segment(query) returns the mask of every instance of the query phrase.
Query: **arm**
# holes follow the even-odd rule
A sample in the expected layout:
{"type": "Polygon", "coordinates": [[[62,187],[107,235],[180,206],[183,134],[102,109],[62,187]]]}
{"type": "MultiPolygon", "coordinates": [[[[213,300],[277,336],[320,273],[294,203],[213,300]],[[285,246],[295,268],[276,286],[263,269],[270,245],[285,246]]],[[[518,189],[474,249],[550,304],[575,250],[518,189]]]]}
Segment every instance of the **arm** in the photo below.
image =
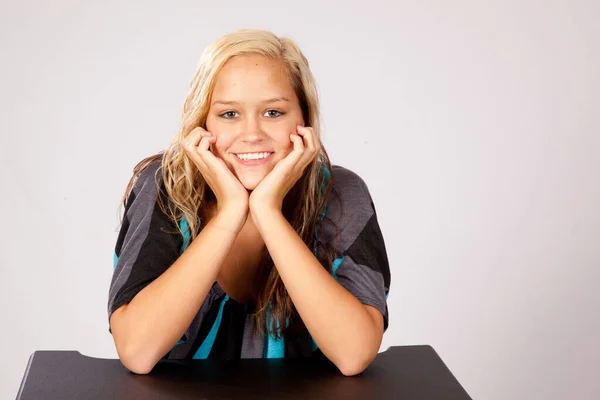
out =
{"type": "Polygon", "coordinates": [[[111,315],[110,324],[117,351],[122,362],[132,372],[143,374],[150,372],[157,362],[173,347],[186,331],[201,306],[237,236],[234,229],[228,230],[221,227],[236,226],[238,217],[227,214],[218,214],[207,225],[174,264],[156,279],[142,290],[127,304],[122,306],[111,315]]]}
{"type": "Polygon", "coordinates": [[[119,356],[125,366],[133,372],[148,373],[154,366],[178,341],[189,327],[199,310],[248,215],[248,195],[246,190],[223,162],[209,151],[210,144],[216,142],[216,137],[198,126],[179,143],[191,162],[197,167],[217,199],[218,213],[203,229],[183,254],[179,255],[179,248],[166,231],[172,231],[176,226],[160,212],[154,213],[154,201],[157,196],[157,183],[152,179],[156,174],[148,167],[140,177],[139,190],[131,196],[132,202],[127,212],[128,227],[123,227],[120,236],[125,244],[120,245],[125,254],[125,261],[119,259],[120,268],[115,273],[110,293],[109,310],[115,310],[110,317],[111,330],[119,356]],[[144,231],[155,220],[155,229],[152,238],[145,237],[144,231]],[[129,281],[135,270],[135,277],[129,281]]]}
{"type": "MultiPolygon", "coordinates": [[[[385,325],[382,305],[385,301],[385,279],[381,273],[358,273],[359,267],[356,261],[362,261],[377,269],[388,267],[381,237],[380,243],[374,243],[369,232],[359,240],[361,251],[357,256],[363,260],[354,260],[353,251],[344,251],[346,264],[353,266],[343,276],[344,286],[329,275],[281,213],[284,197],[301,177],[306,167],[320,153],[320,141],[316,138],[313,128],[300,126],[289,136],[293,146],[292,152],[278,163],[252,192],[249,203],[251,216],[262,237],[291,298],[309,332],[325,356],[329,359],[346,375],[354,375],[363,371],[375,357],[381,343],[385,325]],[[371,260],[364,260],[364,251],[370,253],[374,251],[378,256],[371,260]],[[365,301],[378,306],[364,305],[365,301]]],[[[356,225],[366,226],[367,219],[375,214],[366,190],[358,203],[352,194],[357,187],[362,192],[363,181],[352,175],[350,184],[342,185],[343,199],[353,204],[350,221],[340,221],[338,226],[346,228],[343,237],[354,242],[357,238],[356,225]]]]}
{"type": "Polygon", "coordinates": [[[361,372],[373,361],[380,347],[383,335],[383,317],[380,311],[370,306],[364,305],[336,281],[322,266],[288,222],[279,210],[265,208],[261,209],[251,209],[252,216],[293,302],[308,330],[324,355],[334,363],[344,375],[355,375],[361,372]]]}

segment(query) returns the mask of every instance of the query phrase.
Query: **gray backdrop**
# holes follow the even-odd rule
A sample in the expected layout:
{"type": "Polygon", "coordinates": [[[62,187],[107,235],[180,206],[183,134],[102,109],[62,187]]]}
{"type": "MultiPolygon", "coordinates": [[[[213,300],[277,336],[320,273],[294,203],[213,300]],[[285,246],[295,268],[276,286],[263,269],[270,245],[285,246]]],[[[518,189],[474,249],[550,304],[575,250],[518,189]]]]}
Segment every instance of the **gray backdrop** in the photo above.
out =
{"type": "Polygon", "coordinates": [[[220,35],[239,28],[262,28],[295,38],[309,59],[320,88],[324,121],[324,141],[333,161],[355,171],[365,179],[373,195],[388,248],[393,279],[389,298],[390,322],[381,350],[391,345],[431,344],[475,399],[600,399],[600,315],[599,311],[600,221],[600,55],[600,3],[593,1],[378,1],[330,2],[72,1],[10,1],[0,4],[0,94],[1,254],[2,356],[0,360],[0,398],[14,398],[30,353],[43,349],[75,349],[91,357],[117,357],[107,325],[106,300],[111,276],[120,198],[136,161],[165,147],[177,129],[184,99],[203,47],[220,35]]]}

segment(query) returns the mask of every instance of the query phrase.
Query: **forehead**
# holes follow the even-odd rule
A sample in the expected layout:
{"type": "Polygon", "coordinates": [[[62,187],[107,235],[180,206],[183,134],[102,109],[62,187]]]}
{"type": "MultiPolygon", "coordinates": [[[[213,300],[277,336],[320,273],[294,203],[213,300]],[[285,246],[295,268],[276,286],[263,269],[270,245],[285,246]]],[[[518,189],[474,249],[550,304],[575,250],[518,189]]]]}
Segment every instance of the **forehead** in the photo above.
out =
{"type": "Polygon", "coordinates": [[[285,64],[281,60],[277,60],[258,55],[249,55],[245,56],[236,56],[227,61],[218,75],[213,93],[213,100],[221,100],[245,102],[251,102],[266,98],[282,97],[294,98],[295,94],[286,70],[285,64]]]}

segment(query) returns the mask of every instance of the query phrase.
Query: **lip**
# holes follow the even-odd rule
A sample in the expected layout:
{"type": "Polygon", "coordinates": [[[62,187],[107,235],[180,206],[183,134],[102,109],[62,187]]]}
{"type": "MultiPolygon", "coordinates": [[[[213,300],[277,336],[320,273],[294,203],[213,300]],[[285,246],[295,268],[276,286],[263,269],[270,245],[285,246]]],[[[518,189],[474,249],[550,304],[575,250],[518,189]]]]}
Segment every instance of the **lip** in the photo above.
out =
{"type": "Polygon", "coordinates": [[[236,160],[241,164],[247,166],[258,166],[264,164],[270,160],[274,153],[275,152],[268,152],[270,153],[266,158],[253,160],[243,160],[238,157],[235,153],[231,153],[235,160],[236,160]]]}

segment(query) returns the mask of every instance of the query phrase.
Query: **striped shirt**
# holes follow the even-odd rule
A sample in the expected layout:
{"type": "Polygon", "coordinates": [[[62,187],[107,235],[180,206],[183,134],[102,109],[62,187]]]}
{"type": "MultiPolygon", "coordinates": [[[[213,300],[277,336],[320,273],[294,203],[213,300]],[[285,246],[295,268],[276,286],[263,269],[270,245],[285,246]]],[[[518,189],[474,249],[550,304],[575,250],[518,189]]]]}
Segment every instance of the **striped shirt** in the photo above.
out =
{"type": "MultiPolygon", "coordinates": [[[[390,285],[390,271],[384,242],[373,202],[365,182],[355,173],[340,166],[333,166],[333,187],[315,230],[314,253],[323,266],[327,259],[322,246],[315,243],[328,241],[334,245],[340,257],[333,261],[331,273],[337,282],[364,304],[372,306],[382,313],[384,320],[384,331],[388,326],[387,297],[390,285]]],[[[165,193],[160,166],[157,162],[145,169],[136,180],[125,207],[125,212],[115,248],[114,271],[110,286],[108,302],[108,317],[121,306],[128,303],[145,287],[169,268],[186,248],[189,243],[189,236],[180,234],[177,224],[164,215],[157,201],[165,193]]],[[[164,358],[171,359],[194,359],[287,358],[321,356],[318,347],[306,329],[292,340],[277,338],[268,333],[263,337],[253,334],[254,321],[251,315],[255,310],[253,305],[240,303],[229,297],[215,281],[189,327],[181,339],[164,358]]],[[[186,224],[184,220],[179,223],[185,233],[186,224]]]]}

